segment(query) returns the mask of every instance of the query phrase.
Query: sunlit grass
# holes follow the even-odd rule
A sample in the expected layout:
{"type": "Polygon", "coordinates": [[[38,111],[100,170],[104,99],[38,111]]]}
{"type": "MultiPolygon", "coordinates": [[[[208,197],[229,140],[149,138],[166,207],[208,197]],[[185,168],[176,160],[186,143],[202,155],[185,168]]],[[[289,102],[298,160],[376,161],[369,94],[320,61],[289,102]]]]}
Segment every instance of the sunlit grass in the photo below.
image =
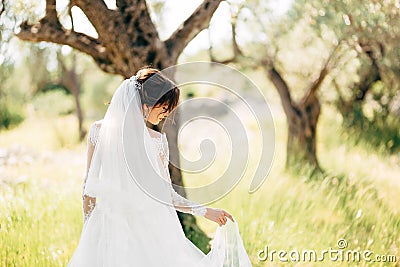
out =
{"type": "Polygon", "coordinates": [[[20,146],[37,151],[52,150],[63,148],[72,148],[78,145],[79,139],[78,141],[77,121],[76,116],[73,115],[57,117],[49,115],[49,116],[44,115],[36,116],[31,116],[27,119],[18,127],[8,132],[4,131],[0,132],[0,147],[20,146]]]}
{"type": "Polygon", "coordinates": [[[65,266],[67,259],[76,247],[76,240],[70,238],[79,236],[81,229],[81,218],[76,211],[80,208],[79,203],[71,200],[78,198],[77,194],[61,186],[47,186],[31,183],[33,182],[26,182],[9,187],[2,186],[0,203],[1,225],[1,233],[0,266],[65,266]]]}
{"type": "MultiPolygon", "coordinates": [[[[286,127],[283,121],[276,121],[277,140],[275,160],[271,173],[260,189],[251,196],[247,191],[249,177],[243,179],[240,185],[225,198],[213,204],[213,206],[226,209],[232,213],[238,221],[244,242],[254,266],[271,266],[270,258],[264,262],[257,259],[257,252],[268,246],[269,250],[302,250],[313,249],[319,252],[328,248],[338,249],[337,241],[343,237],[348,243],[348,249],[361,251],[369,250],[381,255],[396,255],[399,261],[400,249],[400,215],[399,210],[400,168],[399,159],[393,158],[389,159],[362,147],[355,147],[342,141],[340,122],[331,119],[336,117],[333,111],[328,108],[323,113],[318,130],[320,163],[327,173],[324,181],[310,181],[307,177],[297,176],[284,171],[286,127]]],[[[202,217],[199,224],[209,232],[213,232],[215,227],[202,217]]],[[[341,265],[331,261],[326,256],[323,265],[341,265]]],[[[293,263],[292,265],[314,266],[313,262],[293,263]]],[[[273,264],[288,265],[278,261],[276,256],[273,264]]],[[[363,266],[369,264],[361,260],[359,265],[363,266]]],[[[394,266],[394,263],[386,263],[387,266],[394,266]]],[[[345,260],[342,265],[347,267],[345,260]]],[[[372,266],[380,265],[375,262],[372,266]]]]}
{"type": "MultiPolygon", "coordinates": [[[[318,252],[330,248],[337,248],[336,243],[341,237],[348,241],[348,249],[370,250],[378,254],[400,255],[400,221],[399,206],[400,168],[398,159],[385,157],[362,147],[355,147],[344,142],[341,138],[339,123],[331,111],[325,110],[318,131],[319,142],[318,146],[321,165],[328,173],[326,180],[310,180],[305,177],[293,175],[284,171],[286,128],[283,120],[276,120],[277,151],[271,173],[260,189],[252,194],[247,193],[251,171],[230,194],[212,205],[230,211],[238,221],[243,241],[254,266],[273,266],[287,265],[277,261],[259,261],[257,257],[258,251],[268,246],[270,250],[314,249],[318,252]]],[[[0,167],[0,266],[65,266],[77,245],[82,225],[82,218],[80,197],[82,177],[85,165],[85,144],[76,144],[75,122],[70,116],[53,121],[30,119],[14,130],[0,133],[0,146],[15,152],[15,160],[6,163],[0,167]],[[50,125],[56,125],[60,130],[58,135],[50,125]],[[18,144],[23,148],[15,150],[12,144],[18,144]]],[[[218,225],[203,218],[197,218],[201,226],[211,236],[218,225]]],[[[326,258],[322,265],[348,266],[346,262],[333,263],[326,258]]],[[[297,266],[315,266],[314,262],[290,263],[297,266]]],[[[254,169],[256,163],[251,161],[249,168],[254,169]]],[[[369,265],[362,261],[358,265],[369,265]]],[[[370,266],[380,265],[375,263],[370,266]]]]}

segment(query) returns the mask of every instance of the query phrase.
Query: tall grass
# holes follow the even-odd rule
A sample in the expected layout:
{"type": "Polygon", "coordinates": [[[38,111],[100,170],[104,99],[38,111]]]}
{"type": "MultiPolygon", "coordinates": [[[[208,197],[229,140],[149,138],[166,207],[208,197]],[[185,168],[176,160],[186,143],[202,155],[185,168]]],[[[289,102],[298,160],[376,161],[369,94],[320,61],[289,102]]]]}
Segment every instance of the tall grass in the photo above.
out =
{"type": "MultiPolygon", "coordinates": [[[[254,266],[315,266],[317,262],[279,262],[276,255],[273,262],[268,259],[262,262],[258,258],[258,252],[267,246],[271,250],[299,250],[312,249],[318,251],[331,248],[337,248],[337,241],[343,237],[348,243],[347,249],[370,250],[377,254],[393,254],[400,262],[400,197],[398,193],[400,188],[400,166],[398,158],[391,158],[343,141],[339,122],[331,110],[324,110],[318,130],[319,141],[318,146],[321,165],[327,170],[327,174],[323,180],[311,180],[305,177],[286,172],[283,167],[285,155],[285,125],[283,120],[277,120],[277,152],[271,173],[261,188],[251,195],[246,191],[251,177],[249,173],[230,194],[212,205],[230,211],[238,221],[244,244],[254,266]]],[[[65,266],[77,245],[82,225],[82,219],[80,199],[82,173],[84,169],[85,145],[72,145],[65,147],[57,145],[57,136],[50,128],[44,133],[41,127],[27,127],[30,122],[25,122],[21,127],[1,134],[0,144],[3,148],[19,142],[18,138],[25,138],[27,128],[33,145],[23,144],[27,149],[25,155],[16,154],[17,162],[29,152],[33,160],[10,164],[6,163],[1,167],[0,208],[0,266],[65,266]],[[46,143],[45,139],[55,143],[43,150],[38,143],[46,143]]],[[[197,218],[200,225],[211,236],[217,225],[203,218],[197,218]]],[[[357,265],[356,263],[332,262],[326,257],[320,265],[335,266],[357,265]]],[[[357,266],[395,266],[395,263],[369,263],[360,260],[357,266]]],[[[67,141],[70,137],[68,131],[59,131],[67,141]]],[[[186,177],[186,184],[197,183],[186,177]]],[[[255,162],[250,162],[250,168],[254,167],[255,162]]]]}

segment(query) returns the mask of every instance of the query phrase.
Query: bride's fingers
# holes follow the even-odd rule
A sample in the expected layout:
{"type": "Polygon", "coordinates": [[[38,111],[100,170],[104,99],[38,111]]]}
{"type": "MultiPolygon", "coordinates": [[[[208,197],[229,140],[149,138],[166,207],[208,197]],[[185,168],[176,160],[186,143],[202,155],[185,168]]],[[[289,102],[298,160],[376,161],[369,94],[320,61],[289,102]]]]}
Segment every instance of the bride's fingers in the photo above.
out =
{"type": "Polygon", "coordinates": [[[220,217],[220,221],[221,221],[223,225],[225,225],[227,221],[226,217],[225,216],[221,218],[220,217]]]}
{"type": "Polygon", "coordinates": [[[234,221],[232,215],[225,211],[224,210],[224,215],[228,217],[233,223],[234,221]]]}

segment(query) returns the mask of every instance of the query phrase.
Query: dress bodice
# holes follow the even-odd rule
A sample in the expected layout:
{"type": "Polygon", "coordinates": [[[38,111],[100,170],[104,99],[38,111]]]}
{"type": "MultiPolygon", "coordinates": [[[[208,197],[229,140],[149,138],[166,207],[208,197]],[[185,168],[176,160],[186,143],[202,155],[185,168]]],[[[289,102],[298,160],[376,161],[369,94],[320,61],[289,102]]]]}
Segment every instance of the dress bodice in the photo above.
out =
{"type": "MultiPolygon", "coordinates": [[[[163,165],[164,170],[168,173],[169,151],[167,138],[165,133],[161,133],[156,131],[149,128],[147,128],[149,132],[150,136],[154,142],[156,146],[163,165]]],[[[90,143],[94,146],[97,144],[98,139],[101,125],[102,121],[101,120],[93,123],[90,128],[89,133],[88,139],[90,143]]]]}
{"type": "Polygon", "coordinates": [[[158,151],[161,161],[163,165],[164,171],[166,171],[167,175],[169,174],[168,168],[169,158],[169,150],[167,138],[165,133],[161,133],[154,130],[148,128],[148,130],[153,141],[154,141],[158,151]]]}
{"type": "MultiPolygon", "coordinates": [[[[193,202],[183,197],[176,192],[170,183],[171,194],[173,203],[176,209],[182,212],[189,213],[200,216],[205,216],[206,211],[206,207],[193,202]]],[[[169,161],[169,150],[167,138],[165,133],[161,133],[151,129],[147,128],[149,132],[150,136],[154,142],[157,148],[165,173],[171,183],[171,181],[168,167],[169,161]]],[[[99,137],[100,129],[101,125],[101,121],[97,121],[92,124],[90,129],[88,137],[88,141],[94,146],[96,145],[99,137]]]]}

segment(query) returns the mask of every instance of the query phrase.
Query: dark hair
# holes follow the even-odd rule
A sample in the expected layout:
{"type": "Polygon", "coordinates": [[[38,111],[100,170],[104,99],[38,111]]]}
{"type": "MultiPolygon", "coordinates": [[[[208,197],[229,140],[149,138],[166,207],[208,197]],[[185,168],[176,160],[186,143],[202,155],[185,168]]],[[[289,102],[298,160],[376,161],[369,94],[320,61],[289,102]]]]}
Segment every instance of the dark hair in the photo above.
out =
{"type": "Polygon", "coordinates": [[[179,100],[180,91],[176,84],[163,74],[157,69],[152,68],[148,67],[144,67],[138,71],[136,75],[137,79],[142,85],[141,91],[139,91],[141,99],[142,104],[148,105],[152,107],[166,104],[168,105],[167,109],[170,113],[177,105],[179,100]]]}

